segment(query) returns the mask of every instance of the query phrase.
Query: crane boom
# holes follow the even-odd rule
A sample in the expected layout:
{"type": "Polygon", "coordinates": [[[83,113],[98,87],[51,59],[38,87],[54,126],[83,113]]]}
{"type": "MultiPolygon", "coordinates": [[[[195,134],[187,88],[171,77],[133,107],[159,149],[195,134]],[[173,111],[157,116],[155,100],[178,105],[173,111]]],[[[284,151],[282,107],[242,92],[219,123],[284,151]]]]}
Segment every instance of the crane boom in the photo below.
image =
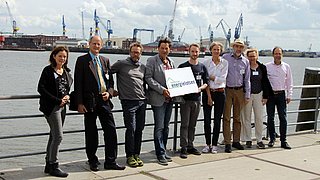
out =
{"type": "Polygon", "coordinates": [[[181,42],[181,40],[185,31],[185,28],[184,28],[181,34],[181,35],[178,36],[178,41],[181,42]]]}
{"type": "Polygon", "coordinates": [[[19,29],[16,25],[16,20],[14,19],[10,9],[9,5],[7,1],[5,1],[9,15],[10,19],[12,23],[12,32],[13,36],[17,36],[16,35],[19,29]]]}
{"type": "Polygon", "coordinates": [[[235,39],[239,39],[240,37],[243,25],[243,18],[242,13],[241,13],[236,26],[235,28],[235,32],[234,37],[235,39]]]}
{"type": "Polygon", "coordinates": [[[169,22],[168,36],[172,41],[174,39],[173,28],[173,24],[175,17],[177,2],[177,0],[175,0],[175,3],[173,13],[172,18],[169,22]]]}
{"type": "Polygon", "coordinates": [[[62,18],[62,22],[63,32],[63,36],[65,36],[66,31],[65,27],[66,27],[64,16],[63,14],[62,18]]]}
{"type": "Polygon", "coordinates": [[[224,19],[221,19],[216,27],[216,29],[221,25],[222,28],[226,39],[225,49],[226,47],[226,49],[230,47],[231,32],[231,28],[230,27],[226,22],[224,19]],[[224,25],[225,25],[229,28],[228,31],[228,33],[226,30],[224,25]]]}
{"type": "Polygon", "coordinates": [[[214,32],[213,32],[211,24],[209,24],[208,28],[208,32],[209,36],[210,44],[213,42],[214,34],[214,32]]]}

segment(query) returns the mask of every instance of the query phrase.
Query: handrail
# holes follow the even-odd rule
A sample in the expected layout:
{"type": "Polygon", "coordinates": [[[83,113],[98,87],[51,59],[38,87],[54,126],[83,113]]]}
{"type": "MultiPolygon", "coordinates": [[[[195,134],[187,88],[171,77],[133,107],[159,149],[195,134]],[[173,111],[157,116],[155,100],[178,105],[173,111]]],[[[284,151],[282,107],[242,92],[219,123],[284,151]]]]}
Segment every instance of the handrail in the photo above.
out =
{"type": "MultiPolygon", "coordinates": [[[[287,114],[303,112],[315,112],[315,116],[313,120],[303,122],[289,123],[288,122],[288,126],[292,126],[302,124],[314,123],[314,128],[313,132],[318,132],[317,125],[318,121],[317,119],[320,109],[319,110],[320,100],[319,96],[320,94],[320,85],[304,85],[300,86],[296,86],[292,87],[295,89],[312,88],[316,88],[317,90],[315,97],[301,98],[296,98],[291,100],[294,101],[315,100],[316,105],[314,109],[296,110],[291,111],[287,111],[287,114]]],[[[173,125],[173,136],[168,138],[173,140],[173,151],[177,151],[177,141],[179,137],[178,132],[178,123],[181,123],[178,119],[179,115],[179,104],[175,102],[173,109],[173,116],[174,121],[169,123],[173,125]]],[[[0,140],[19,138],[32,137],[44,136],[48,136],[50,134],[47,132],[40,132],[42,133],[25,134],[21,134],[0,136],[0,140]]],[[[12,96],[0,96],[0,100],[9,100],[16,99],[14,100],[20,99],[18,100],[25,99],[37,99],[41,96],[37,95],[16,95],[12,96]]],[[[4,116],[0,116],[0,120],[34,118],[45,117],[41,114],[36,114],[34,115],[26,115],[4,116]]],[[[0,156],[0,160],[3,159],[13,158],[17,157],[30,156],[34,155],[45,154],[45,151],[36,152],[17,154],[10,155],[0,156]]],[[[84,133],[83,129],[64,131],[64,134],[84,133]]],[[[85,147],[78,147],[76,148],[71,148],[61,149],[60,152],[72,151],[85,149],[85,147]]],[[[82,115],[79,113],[71,112],[66,114],[68,115],[66,116],[82,115]]],[[[123,110],[113,110],[112,113],[121,113],[123,110]]],[[[143,139],[143,142],[149,142],[153,141],[153,139],[143,139]]],[[[146,127],[155,125],[153,123],[144,124],[146,127]]],[[[116,129],[124,129],[126,126],[117,126],[116,129]]],[[[196,136],[203,136],[205,133],[196,133],[195,137],[196,136]]],[[[124,142],[119,142],[118,145],[124,145],[124,142]]],[[[151,110],[151,108],[147,108],[147,112],[151,110]]],[[[198,119],[198,121],[203,121],[203,119],[198,119]]],[[[99,147],[104,147],[104,145],[99,145],[99,147]]],[[[100,128],[97,130],[101,131],[102,129],[100,128]]]]}

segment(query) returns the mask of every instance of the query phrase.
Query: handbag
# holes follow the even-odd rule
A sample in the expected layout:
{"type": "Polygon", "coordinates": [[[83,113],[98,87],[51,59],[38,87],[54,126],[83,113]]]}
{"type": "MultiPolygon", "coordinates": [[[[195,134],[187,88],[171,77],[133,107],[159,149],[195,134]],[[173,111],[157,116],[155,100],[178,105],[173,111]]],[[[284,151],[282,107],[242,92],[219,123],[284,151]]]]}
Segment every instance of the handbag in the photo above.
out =
{"type": "Polygon", "coordinates": [[[69,109],[71,111],[78,111],[78,109],[76,99],[76,95],[75,91],[73,91],[69,94],[70,98],[69,109]]]}

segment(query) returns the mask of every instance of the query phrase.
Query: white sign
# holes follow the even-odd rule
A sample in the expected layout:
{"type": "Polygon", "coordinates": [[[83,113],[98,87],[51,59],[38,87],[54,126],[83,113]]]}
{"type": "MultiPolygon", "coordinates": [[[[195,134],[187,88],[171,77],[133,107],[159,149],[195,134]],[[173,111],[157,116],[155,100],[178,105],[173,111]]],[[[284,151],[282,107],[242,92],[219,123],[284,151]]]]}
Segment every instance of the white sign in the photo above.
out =
{"type": "Polygon", "coordinates": [[[187,94],[194,93],[198,93],[198,87],[195,80],[192,72],[191,67],[184,67],[186,68],[182,68],[165,70],[166,83],[171,97],[173,97],[187,94]]]}

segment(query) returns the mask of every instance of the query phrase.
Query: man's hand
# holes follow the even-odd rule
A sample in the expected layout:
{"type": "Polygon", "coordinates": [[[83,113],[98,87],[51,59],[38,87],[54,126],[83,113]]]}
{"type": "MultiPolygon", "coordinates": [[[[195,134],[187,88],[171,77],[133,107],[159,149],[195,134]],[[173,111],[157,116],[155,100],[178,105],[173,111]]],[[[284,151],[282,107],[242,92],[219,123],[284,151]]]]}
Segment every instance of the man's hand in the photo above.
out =
{"type": "Polygon", "coordinates": [[[288,105],[291,101],[291,98],[286,98],[286,102],[288,105]]]}
{"type": "Polygon", "coordinates": [[[83,104],[79,104],[78,107],[78,112],[81,113],[86,113],[87,111],[84,105],[83,104]]]}
{"type": "Polygon", "coordinates": [[[102,92],[102,97],[104,101],[107,101],[109,98],[110,97],[110,93],[108,92],[104,92],[103,94],[102,92]]]}
{"type": "Polygon", "coordinates": [[[168,89],[164,89],[163,91],[163,95],[167,98],[170,98],[170,93],[168,89]]]}

